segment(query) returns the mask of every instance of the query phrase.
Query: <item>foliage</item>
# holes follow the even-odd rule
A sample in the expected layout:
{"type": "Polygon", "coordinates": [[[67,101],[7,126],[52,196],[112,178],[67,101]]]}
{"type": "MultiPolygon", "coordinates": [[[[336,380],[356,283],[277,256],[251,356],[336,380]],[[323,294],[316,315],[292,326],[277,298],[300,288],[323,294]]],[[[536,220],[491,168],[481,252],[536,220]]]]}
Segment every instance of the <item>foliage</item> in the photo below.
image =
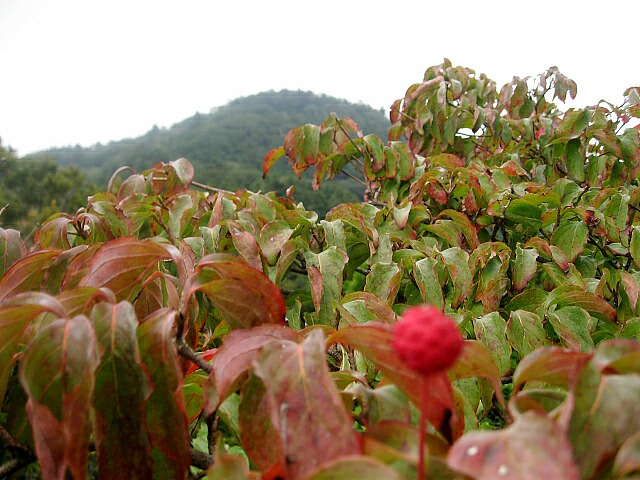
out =
{"type": "Polygon", "coordinates": [[[337,205],[324,219],[289,199],[247,191],[202,191],[192,188],[194,168],[186,159],[157,164],[143,173],[121,169],[114,174],[107,192],[95,194],[77,214],[53,216],[38,231],[28,251],[15,230],[0,231],[0,398],[4,399],[0,421],[6,465],[24,465],[36,455],[44,478],[83,477],[90,449],[102,478],[181,478],[206,468],[208,478],[321,479],[340,478],[416,479],[421,436],[428,452],[427,471],[429,478],[547,478],[552,479],[631,478],[639,473],[640,318],[639,153],[638,130],[623,127],[640,114],[638,89],[628,89],[622,107],[603,102],[593,108],[560,110],[553,102],[576,94],[576,85],[553,68],[534,79],[515,79],[499,91],[487,77],[447,62],[433,68],[392,107],[390,141],[362,134],[354,121],[331,115],[319,126],[295,127],[264,160],[265,174],[285,155],[297,175],[312,168],[315,186],[345,170],[367,183],[367,202],[337,205]],[[409,305],[431,304],[453,318],[466,340],[460,358],[448,371],[424,377],[407,367],[393,349],[393,324],[409,305]],[[416,406],[421,403],[430,427],[419,433],[416,406]]]}
{"type": "Polygon", "coordinates": [[[206,114],[197,114],[168,128],[154,127],[143,136],[88,148],[74,147],[58,148],[47,151],[45,155],[56,160],[61,165],[75,165],[83,171],[89,179],[105,188],[112,172],[123,165],[128,165],[140,171],[148,169],[158,162],[168,162],[180,157],[186,157],[195,167],[197,181],[231,191],[243,188],[254,191],[276,191],[282,197],[290,186],[295,185],[295,199],[323,217],[330,208],[340,203],[360,201],[363,187],[343,177],[322,192],[312,193],[311,181],[305,178],[299,179],[285,168],[279,168],[263,180],[259,162],[271,148],[281,142],[286,132],[297,125],[309,122],[320,123],[331,111],[343,116],[357,118],[364,130],[384,136],[388,128],[388,117],[382,112],[367,106],[309,92],[284,90],[277,92],[272,91],[237,99],[206,114]]]}
{"type": "Polygon", "coordinates": [[[0,143],[0,227],[17,229],[29,234],[51,215],[61,211],[74,211],[86,204],[87,196],[98,189],[87,181],[76,166],[59,167],[51,158],[35,159],[18,158],[11,149],[6,149],[0,143]]]}

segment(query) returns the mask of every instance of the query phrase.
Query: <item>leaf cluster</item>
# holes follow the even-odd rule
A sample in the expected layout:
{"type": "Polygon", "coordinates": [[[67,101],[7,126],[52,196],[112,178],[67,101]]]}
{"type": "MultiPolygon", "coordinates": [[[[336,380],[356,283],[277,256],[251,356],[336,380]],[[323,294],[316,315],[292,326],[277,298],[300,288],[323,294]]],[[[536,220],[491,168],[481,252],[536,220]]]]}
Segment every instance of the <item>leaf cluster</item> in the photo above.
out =
{"type": "Polygon", "coordinates": [[[421,434],[426,436],[430,478],[631,478],[638,473],[640,368],[639,358],[640,292],[639,154],[638,129],[624,127],[640,115],[638,89],[628,89],[623,106],[607,104],[563,112],[554,102],[576,94],[576,85],[554,68],[533,79],[515,79],[499,91],[488,78],[444,60],[393,104],[388,141],[362,133],[355,121],[331,115],[320,125],[295,126],[264,160],[265,175],[284,157],[298,176],[311,169],[316,189],[343,171],[366,186],[366,202],[337,205],[323,218],[290,199],[244,190],[232,192],[193,183],[194,168],[187,159],[158,164],[140,173],[127,167],[114,172],[106,192],[95,194],[76,215],[54,214],[37,232],[28,250],[16,230],[0,230],[0,426],[7,464],[20,465],[37,458],[44,478],[85,477],[89,452],[96,457],[100,478],[184,478],[205,470],[208,478],[322,479],[337,478],[416,478],[421,434]],[[424,378],[407,368],[392,349],[393,325],[408,305],[435,304],[455,320],[466,340],[462,355],[450,371],[424,378]],[[419,433],[415,405],[423,398],[430,428],[419,433]]]}

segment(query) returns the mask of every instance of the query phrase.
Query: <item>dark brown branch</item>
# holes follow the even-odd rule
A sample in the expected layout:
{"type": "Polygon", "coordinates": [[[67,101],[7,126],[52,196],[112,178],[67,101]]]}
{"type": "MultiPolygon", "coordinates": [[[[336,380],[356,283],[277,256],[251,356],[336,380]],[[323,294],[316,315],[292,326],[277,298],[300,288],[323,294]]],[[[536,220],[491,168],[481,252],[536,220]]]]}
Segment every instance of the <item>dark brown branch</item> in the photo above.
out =
{"type": "Polygon", "coordinates": [[[214,460],[213,456],[197,450],[190,448],[191,458],[191,465],[202,470],[206,470],[213,464],[214,460]]]}
{"type": "Polygon", "coordinates": [[[212,373],[212,366],[207,362],[200,356],[185,342],[183,338],[179,338],[175,340],[178,353],[183,357],[191,361],[199,367],[208,373],[212,373]]]}

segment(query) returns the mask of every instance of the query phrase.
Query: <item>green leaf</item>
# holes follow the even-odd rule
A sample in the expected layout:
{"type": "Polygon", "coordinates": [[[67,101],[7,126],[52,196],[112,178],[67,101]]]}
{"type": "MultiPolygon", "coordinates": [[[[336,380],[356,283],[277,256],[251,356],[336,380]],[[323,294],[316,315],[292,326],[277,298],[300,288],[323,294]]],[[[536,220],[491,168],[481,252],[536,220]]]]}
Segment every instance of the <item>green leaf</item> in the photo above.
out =
{"type": "Polygon", "coordinates": [[[370,272],[366,277],[365,291],[373,294],[385,301],[392,306],[400,286],[400,281],[403,275],[403,271],[399,268],[397,264],[393,262],[380,262],[373,265],[370,272]]]}
{"type": "Polygon", "coordinates": [[[322,331],[315,330],[300,344],[284,340],[275,341],[264,346],[255,363],[254,371],[263,381],[267,394],[272,400],[271,417],[279,428],[281,437],[287,440],[284,443],[287,477],[293,480],[307,478],[319,465],[349,455],[360,453],[360,449],[356,435],[352,428],[352,420],[329,373],[326,361],[324,338],[322,331]]]}
{"type": "Polygon", "coordinates": [[[68,320],[61,319],[54,321],[44,328],[34,337],[21,363],[20,380],[28,398],[26,409],[34,434],[35,448],[43,478],[48,479],[64,478],[67,471],[75,478],[86,478],[87,458],[90,435],[90,408],[94,385],[94,374],[98,360],[95,334],[87,317],[78,316],[68,320]]]}
{"type": "Polygon", "coordinates": [[[366,456],[356,456],[348,457],[344,456],[329,462],[325,462],[317,471],[307,478],[307,480],[341,480],[345,479],[356,480],[368,480],[372,479],[383,480],[401,480],[402,478],[398,472],[389,466],[373,458],[366,456]]]}
{"type": "Polygon", "coordinates": [[[526,226],[533,230],[537,230],[543,225],[542,216],[542,210],[539,206],[522,199],[513,199],[505,209],[505,217],[509,220],[517,224],[521,224],[526,226]]]}
{"type": "Polygon", "coordinates": [[[522,358],[539,348],[550,344],[545,332],[542,321],[537,314],[523,310],[515,310],[510,313],[509,320],[506,327],[506,336],[512,346],[518,353],[521,359],[522,358]]]}
{"type": "Polygon", "coordinates": [[[502,478],[526,480],[544,479],[551,480],[576,480],[580,478],[579,471],[573,459],[572,450],[563,430],[552,418],[528,411],[509,426],[499,431],[491,432],[484,431],[468,433],[453,445],[447,456],[447,466],[472,478],[483,480],[502,478]]]}
{"type": "Polygon", "coordinates": [[[551,237],[551,243],[561,249],[565,255],[568,262],[574,262],[578,255],[583,252],[588,239],[589,230],[583,221],[568,221],[562,223],[556,228],[551,237]]]}
{"type": "Polygon", "coordinates": [[[342,316],[350,325],[362,324],[371,321],[378,321],[391,324],[396,322],[396,315],[389,305],[382,299],[371,293],[358,291],[347,294],[343,298],[340,304],[336,305],[342,316]]]}
{"type": "Polygon", "coordinates": [[[554,289],[548,296],[545,305],[547,309],[555,305],[559,308],[567,306],[576,306],[582,308],[598,319],[611,322],[614,322],[616,318],[616,312],[613,307],[599,296],[591,292],[588,292],[574,286],[562,286],[554,289]]]}
{"type": "Polygon", "coordinates": [[[594,350],[594,343],[591,337],[591,333],[595,327],[592,317],[582,308],[575,306],[567,306],[554,311],[548,314],[547,318],[562,341],[563,345],[571,349],[579,351],[588,352],[594,350]]]}
{"type": "Polygon", "coordinates": [[[568,171],[576,182],[584,182],[585,178],[585,160],[580,151],[580,140],[576,138],[567,142],[565,149],[566,165],[568,171]]]}
{"type": "Polygon", "coordinates": [[[348,257],[345,252],[335,247],[329,247],[328,249],[316,254],[308,250],[304,252],[307,266],[308,277],[311,288],[311,292],[315,309],[318,314],[318,319],[321,324],[332,326],[335,325],[335,310],[334,305],[340,302],[342,294],[343,271],[348,261],[348,257]]]}
{"type": "Polygon", "coordinates": [[[136,333],[137,321],[133,308],[129,303],[123,302],[116,305],[102,303],[95,306],[91,316],[99,343],[102,347],[103,353],[96,375],[93,403],[95,413],[94,430],[100,478],[152,478],[151,447],[147,431],[146,414],[146,405],[150,392],[150,388],[145,371],[140,363],[136,333]]]}
{"type": "Polygon", "coordinates": [[[441,253],[443,261],[453,284],[453,296],[451,302],[451,307],[455,309],[459,307],[462,302],[467,298],[471,290],[473,282],[473,276],[469,264],[469,256],[467,252],[457,247],[446,249],[441,253]]]}
{"type": "Polygon", "coordinates": [[[637,267],[640,267],[640,226],[632,226],[631,241],[630,239],[629,251],[637,267]]]}
{"type": "Polygon", "coordinates": [[[511,358],[511,347],[506,338],[506,323],[497,312],[493,312],[474,320],[474,329],[477,339],[488,347],[502,375],[511,368],[510,356],[511,358]]]}
{"type": "Polygon", "coordinates": [[[415,262],[413,270],[413,276],[420,291],[423,304],[433,305],[439,309],[444,309],[444,301],[442,289],[440,285],[436,269],[437,261],[432,258],[426,257],[415,262]]]}

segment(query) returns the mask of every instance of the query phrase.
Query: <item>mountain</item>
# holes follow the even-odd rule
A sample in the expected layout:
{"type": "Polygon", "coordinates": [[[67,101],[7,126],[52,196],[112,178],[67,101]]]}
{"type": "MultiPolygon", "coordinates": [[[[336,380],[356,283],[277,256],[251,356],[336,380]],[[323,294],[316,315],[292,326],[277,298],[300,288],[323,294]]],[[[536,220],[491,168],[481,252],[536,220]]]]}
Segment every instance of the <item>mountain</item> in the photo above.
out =
{"type": "Polygon", "coordinates": [[[302,181],[293,175],[284,162],[270,172],[263,181],[261,168],[263,157],[273,148],[282,145],[285,135],[291,128],[308,123],[320,124],[332,111],[340,117],[349,117],[355,120],[365,134],[374,133],[386,140],[389,121],[384,112],[368,106],[310,92],[284,90],[277,92],[271,91],[237,99],[206,114],[199,113],[168,128],[153,128],[143,136],[85,148],[79,146],[51,149],[36,155],[55,159],[60,165],[74,165],[79,167],[89,180],[104,186],[114,171],[125,164],[140,172],[159,161],[168,162],[184,156],[194,164],[197,181],[219,188],[230,190],[245,188],[255,191],[276,191],[282,196],[290,185],[296,185],[295,200],[304,202],[306,208],[322,214],[337,203],[361,201],[362,197],[361,187],[344,177],[328,183],[318,192],[311,192],[311,179],[304,175],[302,181]]]}

